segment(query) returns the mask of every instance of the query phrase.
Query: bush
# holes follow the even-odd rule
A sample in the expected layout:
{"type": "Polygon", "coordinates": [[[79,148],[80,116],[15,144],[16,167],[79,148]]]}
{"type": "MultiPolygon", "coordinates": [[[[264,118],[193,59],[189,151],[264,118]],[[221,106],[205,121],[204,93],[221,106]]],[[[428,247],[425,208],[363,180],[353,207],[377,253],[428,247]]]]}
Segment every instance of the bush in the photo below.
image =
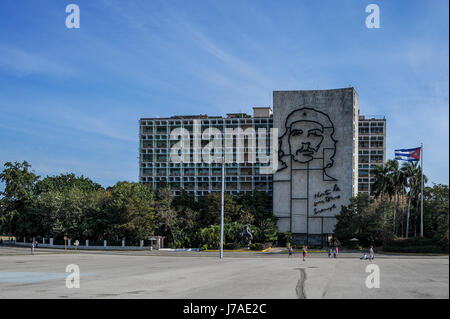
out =
{"type": "Polygon", "coordinates": [[[102,240],[93,240],[89,241],[89,246],[104,246],[104,241],[102,240]]]}
{"type": "Polygon", "coordinates": [[[204,228],[200,230],[200,237],[202,241],[203,244],[207,244],[210,250],[211,249],[218,249],[220,244],[220,226],[218,225],[211,225],[211,226],[204,228]]]}
{"type": "Polygon", "coordinates": [[[390,246],[400,247],[421,246],[433,245],[434,244],[434,240],[429,238],[407,238],[409,239],[403,238],[398,238],[398,239],[387,241],[384,243],[390,246]]]}
{"type": "Polygon", "coordinates": [[[224,249],[228,249],[232,250],[241,248],[242,247],[238,244],[240,243],[236,243],[232,242],[234,243],[228,243],[224,244],[224,249]]]}
{"type": "Polygon", "coordinates": [[[122,245],[122,241],[120,240],[108,240],[107,243],[108,246],[120,246],[122,245]]]}
{"type": "Polygon", "coordinates": [[[262,250],[264,249],[264,245],[260,243],[253,243],[249,245],[249,248],[252,250],[262,250]]]}
{"type": "Polygon", "coordinates": [[[271,243],[269,242],[264,244],[260,243],[254,243],[250,244],[249,248],[252,250],[263,250],[267,248],[270,248],[271,247],[271,243]]]}
{"type": "Polygon", "coordinates": [[[292,233],[288,231],[284,233],[278,233],[278,245],[281,246],[287,246],[291,244],[292,244],[292,233]]]}
{"type": "Polygon", "coordinates": [[[429,238],[409,238],[407,239],[403,238],[385,242],[383,245],[383,250],[389,252],[395,252],[418,253],[448,253],[448,246],[442,246],[442,244],[433,239],[429,238]]]}
{"type": "Polygon", "coordinates": [[[349,248],[350,249],[358,249],[362,246],[361,245],[359,241],[348,241],[346,242],[345,243],[345,247],[349,248]]]}
{"type": "MultiPolygon", "coordinates": [[[[243,224],[236,222],[232,222],[234,223],[225,223],[224,226],[224,240],[227,246],[228,245],[233,245],[239,247],[239,244],[244,241],[241,235],[243,227],[245,226],[243,224]]],[[[233,248],[226,248],[229,249],[235,249],[233,248]]]]}

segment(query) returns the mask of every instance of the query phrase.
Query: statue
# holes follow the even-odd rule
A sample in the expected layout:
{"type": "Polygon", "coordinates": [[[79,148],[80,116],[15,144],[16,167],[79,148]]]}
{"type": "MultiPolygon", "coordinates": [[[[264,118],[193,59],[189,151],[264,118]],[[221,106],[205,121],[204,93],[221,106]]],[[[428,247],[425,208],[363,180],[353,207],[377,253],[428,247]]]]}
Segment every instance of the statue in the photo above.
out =
{"type": "Polygon", "coordinates": [[[253,232],[250,227],[251,226],[247,224],[243,229],[241,233],[241,237],[245,240],[248,241],[247,244],[247,249],[249,249],[249,247],[253,238],[253,232]]]}

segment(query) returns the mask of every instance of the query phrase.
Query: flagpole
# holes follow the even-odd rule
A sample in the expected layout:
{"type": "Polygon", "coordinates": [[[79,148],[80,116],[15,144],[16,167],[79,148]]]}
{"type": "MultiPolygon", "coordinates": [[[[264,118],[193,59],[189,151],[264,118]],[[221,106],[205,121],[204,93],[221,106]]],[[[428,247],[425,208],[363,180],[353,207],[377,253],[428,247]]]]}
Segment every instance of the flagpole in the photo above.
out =
{"type": "Polygon", "coordinates": [[[420,233],[420,237],[423,237],[423,202],[424,198],[423,193],[424,184],[423,179],[423,143],[421,143],[421,154],[420,152],[421,160],[421,220],[420,233]]]}

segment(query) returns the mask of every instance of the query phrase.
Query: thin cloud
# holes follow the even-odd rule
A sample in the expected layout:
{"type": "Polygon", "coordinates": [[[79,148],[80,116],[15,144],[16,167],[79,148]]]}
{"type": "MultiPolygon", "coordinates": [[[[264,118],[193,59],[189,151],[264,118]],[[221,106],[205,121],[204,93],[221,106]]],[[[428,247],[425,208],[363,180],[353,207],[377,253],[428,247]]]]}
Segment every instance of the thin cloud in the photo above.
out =
{"type": "Polygon", "coordinates": [[[7,72],[9,72],[16,76],[21,77],[30,76],[28,75],[35,74],[62,77],[73,76],[77,74],[77,71],[69,66],[58,62],[53,61],[49,58],[38,54],[29,52],[16,47],[4,45],[0,44],[0,68],[7,72]]]}

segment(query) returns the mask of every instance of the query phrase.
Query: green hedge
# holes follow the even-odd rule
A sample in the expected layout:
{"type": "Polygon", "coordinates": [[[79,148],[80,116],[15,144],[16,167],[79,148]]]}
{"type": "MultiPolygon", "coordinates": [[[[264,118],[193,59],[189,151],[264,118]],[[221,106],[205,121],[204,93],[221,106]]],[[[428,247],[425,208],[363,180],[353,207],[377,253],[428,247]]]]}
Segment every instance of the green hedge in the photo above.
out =
{"type": "Polygon", "coordinates": [[[264,250],[264,249],[272,247],[272,244],[270,243],[253,243],[251,244],[250,244],[249,248],[252,250],[264,250]]]}
{"type": "Polygon", "coordinates": [[[383,244],[383,250],[387,252],[394,252],[417,253],[448,253],[448,245],[444,246],[440,243],[432,239],[428,238],[410,238],[406,239],[398,239],[387,242],[383,244]]]}
{"type": "Polygon", "coordinates": [[[236,250],[241,248],[241,245],[238,243],[225,243],[224,245],[224,249],[231,250],[236,250]]]}

